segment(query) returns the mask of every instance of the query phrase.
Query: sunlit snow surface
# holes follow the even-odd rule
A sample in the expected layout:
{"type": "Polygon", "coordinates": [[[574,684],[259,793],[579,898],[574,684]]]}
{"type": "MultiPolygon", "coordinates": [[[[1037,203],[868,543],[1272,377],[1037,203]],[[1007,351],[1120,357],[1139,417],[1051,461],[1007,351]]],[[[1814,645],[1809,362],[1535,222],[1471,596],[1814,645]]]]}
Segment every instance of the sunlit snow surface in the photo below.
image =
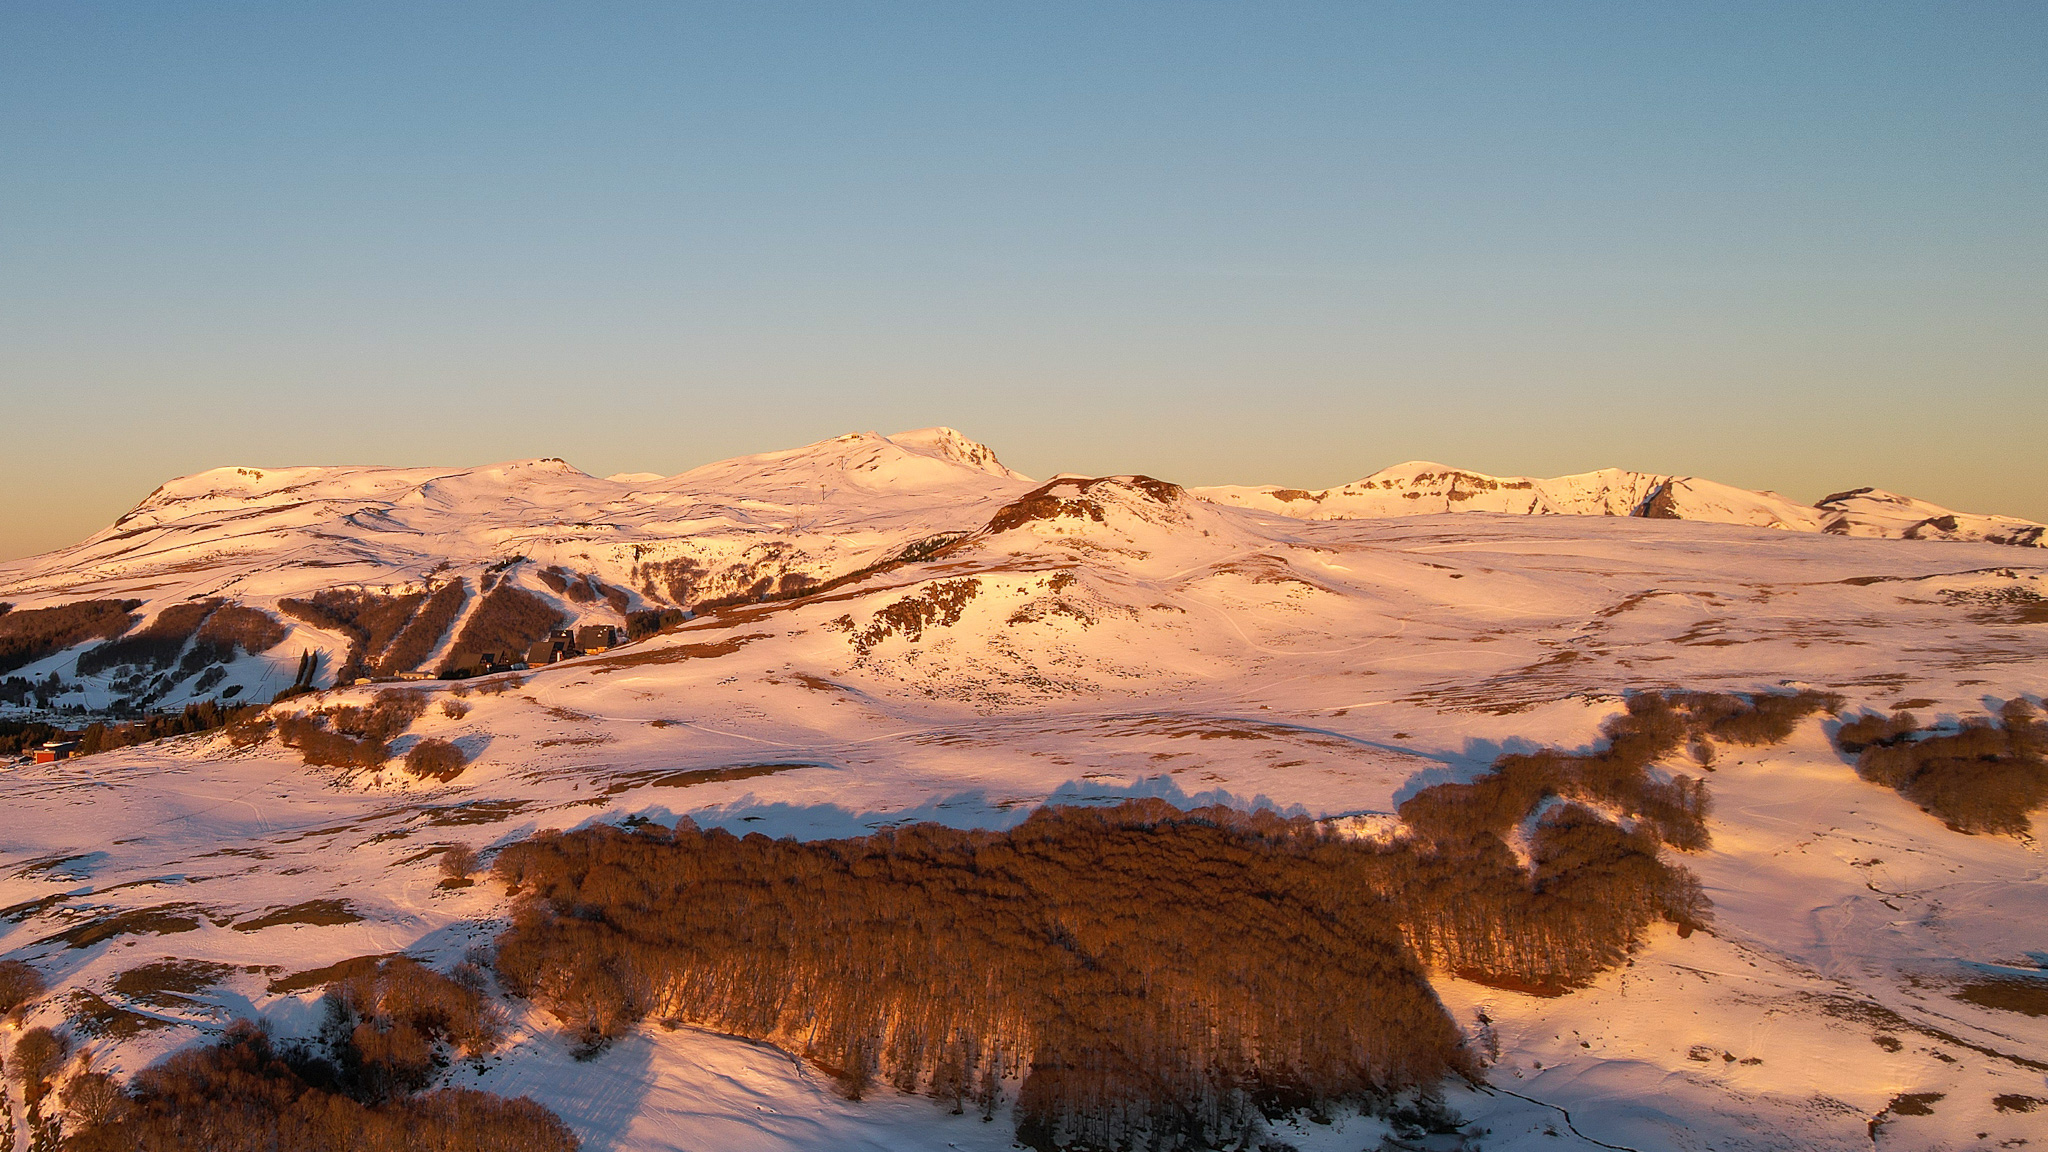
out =
{"type": "MultiPolygon", "coordinates": [[[[2048,574],[2031,548],[1872,539],[1623,517],[1452,515],[1314,522],[1102,485],[1103,516],[1033,521],[808,600],[730,609],[643,644],[537,671],[501,695],[437,684],[410,736],[457,739],[478,759],[448,785],[311,770],[274,743],[236,753],[221,736],[196,737],[0,775],[0,952],[34,962],[61,987],[27,1023],[55,1023],[88,990],[140,1031],[89,1041],[95,1065],[129,1073],[239,1014],[268,1013],[287,1034],[315,1026],[314,993],[269,994],[270,980],[361,955],[406,951],[446,965],[497,930],[507,905],[493,885],[443,890],[432,847],[459,839],[486,850],[542,830],[639,817],[798,837],[845,836],[911,820],[1007,828],[1040,804],[1159,796],[1327,816],[1386,813],[1418,788],[1479,773],[1503,749],[1587,743],[1627,689],[1817,687],[1879,709],[1910,700],[1921,717],[1972,715],[2048,684],[2048,625],[2026,622],[2048,574]],[[169,956],[237,965],[222,984],[188,996],[123,997],[117,975],[169,956]],[[949,587],[958,618],[890,630],[884,611],[949,587]],[[235,925],[321,900],[330,914],[272,917],[356,922],[235,925]],[[142,912],[108,939],[73,930],[120,912],[142,912]],[[437,705],[460,689],[471,711],[452,720],[437,705]]],[[[1943,1093],[1930,1115],[1882,1116],[1880,1148],[1983,1147],[2048,1138],[2048,1111],[1997,1110],[1994,1096],[2048,1097],[2048,1020],[1974,1006],[1952,994],[1979,967],[2048,964],[2048,887],[2034,842],[1957,835],[1891,792],[1860,782],[1812,720],[1785,746],[1723,750],[1712,774],[1714,847],[1689,859],[1716,904],[1716,927],[1683,940],[1664,930],[1631,962],[1578,993],[1546,1001],[1439,977],[1439,994],[1468,1033],[1490,1016],[1501,1049],[1486,1091],[1456,1090],[1451,1101],[1499,1148],[1869,1148],[1872,1123],[1900,1093],[1943,1093]]],[[[594,1149],[1010,1148],[1011,1126],[888,1093],[851,1103],[780,1053],[738,1040],[656,1027],[581,1063],[533,1016],[487,1066],[451,1068],[448,1082],[531,1095],[559,1111],[594,1149]]],[[[1303,1150],[1376,1146],[1378,1121],[1274,1130],[1303,1150]]],[[[970,528],[1030,484],[988,472],[989,488],[957,497],[957,519],[970,528]]],[[[361,699],[360,687],[304,703],[361,699]]]]}

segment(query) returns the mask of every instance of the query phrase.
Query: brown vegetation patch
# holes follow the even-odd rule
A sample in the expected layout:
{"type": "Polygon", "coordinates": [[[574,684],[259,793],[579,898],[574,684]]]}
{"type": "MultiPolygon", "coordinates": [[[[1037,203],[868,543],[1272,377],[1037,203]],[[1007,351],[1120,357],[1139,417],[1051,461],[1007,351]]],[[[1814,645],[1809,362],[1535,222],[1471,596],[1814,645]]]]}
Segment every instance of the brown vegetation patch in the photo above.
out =
{"type": "Polygon", "coordinates": [[[379,693],[368,705],[341,705],[278,719],[275,727],[280,743],[300,750],[304,764],[362,769],[378,769],[391,757],[389,742],[425,712],[427,700],[425,692],[402,690],[379,693]]]}
{"type": "Polygon", "coordinates": [[[1984,1007],[2037,1017],[2048,1016],[2048,978],[2008,977],[1991,977],[1969,981],[1953,996],[1957,999],[1984,1007]]]}
{"type": "Polygon", "coordinates": [[[353,957],[324,967],[291,974],[271,981],[267,990],[273,994],[286,994],[324,987],[332,983],[356,978],[374,973],[380,964],[398,955],[398,953],[353,957]]]}
{"type": "Polygon", "coordinates": [[[1942,591],[1941,596],[1947,603],[1971,609],[1971,618],[1979,623],[1994,625],[2023,625],[2048,623],[2048,601],[2031,589],[2022,587],[1942,591]]]}
{"type": "Polygon", "coordinates": [[[980,592],[980,582],[976,577],[964,577],[933,582],[918,592],[893,602],[875,613],[866,629],[851,638],[851,645],[863,657],[886,638],[899,635],[909,642],[918,642],[927,628],[951,627],[960,620],[967,606],[980,592]]]}
{"type": "Polygon", "coordinates": [[[1802,998],[1814,1004],[1826,1015],[1893,1031],[1918,1033],[1945,1044],[1964,1049],[2039,1072],[2048,1073],[2048,1063],[1978,1044],[1951,1033],[1909,1020],[1892,1010],[1876,1003],[1838,995],[1809,995],[1802,998]]]}
{"type": "Polygon", "coordinates": [[[198,629],[198,642],[223,648],[236,647],[249,654],[257,654],[268,650],[284,640],[287,629],[267,612],[237,604],[230,603],[219,606],[198,629]]]}
{"type": "Polygon", "coordinates": [[[63,932],[38,940],[36,944],[61,943],[70,948],[87,948],[120,935],[164,935],[196,930],[205,911],[197,905],[186,903],[173,903],[145,908],[126,910],[92,918],[63,932]]]}
{"type": "Polygon", "coordinates": [[[47,990],[47,983],[39,971],[22,960],[0,959],[0,1018],[10,1017],[19,1009],[43,995],[47,990]]]}
{"type": "Polygon", "coordinates": [[[755,640],[769,638],[768,633],[752,633],[715,641],[670,645],[645,651],[606,656],[583,666],[599,674],[625,668],[659,664],[677,663],[692,659],[709,659],[731,654],[755,640]]]}
{"type": "Polygon", "coordinates": [[[260,916],[236,922],[231,926],[237,931],[252,932],[271,927],[288,925],[333,926],[355,923],[364,919],[346,900],[330,898],[305,902],[295,905],[270,909],[260,916]]]}
{"type": "Polygon", "coordinates": [[[858,1091],[875,1079],[993,1111],[1002,1076],[1023,1076],[1018,1135],[1027,1143],[1114,1146],[1149,1131],[1195,1142],[1237,1139],[1262,1092],[1314,1107],[1432,1078],[1464,1062],[1433,999],[1412,996],[1416,960],[1496,985],[1555,995],[1622,961],[1654,920],[1702,924],[1707,905],[1693,876],[1662,858],[1662,844],[1703,845],[1704,788],[1689,781],[1652,781],[1646,764],[1717,724],[1742,737],[1775,732],[1784,713],[1816,710],[1827,698],[1782,703],[1643,696],[1605,727],[1602,753],[1504,756],[1481,781],[1424,790],[1401,813],[1423,835],[1388,845],[1335,838],[1310,821],[1135,801],[1110,809],[1044,808],[1007,834],[916,825],[857,840],[803,843],[654,826],[548,834],[501,851],[496,874],[521,896],[512,930],[500,939],[500,973],[596,1045],[650,1012],[789,1045],[858,1091]],[[1545,801],[1580,794],[1638,817],[1630,830],[1579,804],[1545,801]],[[1523,824],[1531,862],[1524,867],[1500,837],[1523,824]]]}
{"type": "Polygon", "coordinates": [[[1299,574],[1284,558],[1266,554],[1242,557],[1211,566],[1210,573],[1214,575],[1238,575],[1256,584],[1297,585],[1316,591],[1329,591],[1326,587],[1299,574]]]}
{"type": "Polygon", "coordinates": [[[404,761],[407,771],[417,778],[438,780],[444,782],[457,778],[467,766],[468,757],[460,747],[452,742],[437,738],[427,738],[419,741],[407,752],[404,761]]]}
{"type": "Polygon", "coordinates": [[[531,807],[532,802],[519,800],[487,800],[449,806],[428,808],[421,810],[427,825],[436,827],[473,825],[500,822],[531,807]]]}
{"type": "Polygon", "coordinates": [[[1889,717],[1867,714],[1845,722],[1835,734],[1837,746],[1846,755],[1853,755],[1858,776],[1893,789],[1960,832],[2023,835],[2029,830],[2032,814],[2048,802],[2048,731],[2025,700],[2009,701],[1997,717],[1968,718],[1953,733],[1921,728],[1913,714],[1904,711],[1889,717]]]}
{"type": "Polygon", "coordinates": [[[97,1072],[80,1075],[65,1099],[80,1126],[64,1143],[68,1152],[122,1152],[140,1147],[159,1152],[224,1152],[284,1148],[312,1152],[574,1152],[579,1141],[551,1112],[527,1099],[508,1100],[485,1093],[453,1088],[425,1093],[420,1068],[433,1068],[441,1041],[432,1023],[378,1014],[359,1019],[345,1003],[332,1018],[336,1031],[321,1038],[321,1053],[273,1047],[267,1032],[251,1021],[236,1021],[215,1044],[176,1053],[137,1075],[127,1091],[97,1072]]]}
{"type": "Polygon", "coordinates": [[[1421,791],[1400,806],[1401,818],[1425,836],[1450,841],[1502,837],[1552,797],[1608,806],[1636,819],[1654,840],[1685,850],[1703,849],[1709,841],[1705,821],[1709,801],[1703,781],[1681,776],[1658,782],[1649,774],[1649,766],[1706,735],[1745,744],[1771,744],[1788,737],[1799,718],[1838,704],[1840,698],[1818,693],[1760,694],[1745,698],[1727,694],[1674,692],[1638,694],[1629,698],[1626,712],[1602,725],[1606,748],[1582,755],[1550,751],[1499,756],[1490,773],[1468,784],[1442,784],[1421,791]]]}
{"type": "Polygon", "coordinates": [[[837,692],[842,693],[857,694],[856,690],[846,685],[807,673],[797,672],[788,675],[787,679],[779,682],[793,683],[810,690],[829,693],[837,692]]]}
{"type": "Polygon", "coordinates": [[[74,1034],[82,1038],[125,1040],[151,1030],[174,1026],[172,1021],[123,1008],[111,1003],[96,992],[81,988],[73,991],[66,999],[66,1014],[74,1034]]]}
{"type": "Polygon", "coordinates": [[[663,770],[649,770],[612,777],[603,794],[614,795],[641,787],[685,788],[701,784],[751,779],[799,769],[827,766],[806,762],[741,765],[717,768],[673,771],[663,770]]]}
{"type": "Polygon", "coordinates": [[[1460,968],[1452,973],[1458,977],[1484,986],[1529,996],[1548,999],[1563,997],[1575,989],[1572,985],[1550,981],[1532,981],[1512,974],[1480,968],[1460,968]]]}
{"type": "Polygon", "coordinates": [[[131,611],[141,605],[141,600],[105,600],[76,602],[45,609],[14,610],[0,616],[0,672],[8,672],[92,639],[110,640],[127,631],[135,623],[131,611]]]}
{"type": "Polygon", "coordinates": [[[1933,1104],[1945,1098],[1945,1093],[1911,1093],[1896,1095],[1884,1110],[1892,1115],[1907,1116],[1921,1116],[1934,1114],[1933,1104]]]}
{"type": "Polygon", "coordinates": [[[13,875],[15,879],[25,879],[38,878],[65,870],[67,865],[89,860],[102,854],[95,852],[43,857],[26,863],[16,870],[13,875]]]}
{"type": "Polygon", "coordinates": [[[1141,475],[1118,477],[1057,479],[1033,490],[997,511],[983,531],[992,534],[1011,530],[1032,522],[1070,518],[1106,522],[1105,507],[1094,490],[1099,487],[1133,489],[1155,502],[1172,505],[1184,496],[1184,490],[1178,485],[1141,475]],[[1069,489],[1073,490],[1071,497],[1061,493],[1069,489]]]}
{"type": "Polygon", "coordinates": [[[279,599],[278,610],[317,627],[346,635],[350,640],[348,655],[334,678],[338,686],[368,674],[395,638],[408,625],[428,596],[423,592],[390,597],[362,589],[323,589],[308,600],[279,599]]]}
{"type": "Polygon", "coordinates": [[[1096,617],[1086,609],[1065,598],[1052,598],[1032,601],[1013,612],[1006,622],[1011,625],[1038,623],[1058,617],[1072,619],[1084,628],[1093,626],[1097,621],[1096,617]]]}
{"type": "Polygon", "coordinates": [[[1113,732],[1117,735],[1157,735],[1172,739],[1192,737],[1204,740],[1226,739],[1239,740],[1277,739],[1334,749],[1356,749],[1353,743],[1325,732],[1256,720],[1196,715],[1156,714],[1127,718],[1113,732]]]}
{"type": "Polygon", "coordinates": [[[164,1009],[175,1010],[189,1006],[189,997],[213,987],[238,970],[235,965],[198,960],[164,959],[125,971],[115,978],[109,990],[133,1002],[164,1009]]]}

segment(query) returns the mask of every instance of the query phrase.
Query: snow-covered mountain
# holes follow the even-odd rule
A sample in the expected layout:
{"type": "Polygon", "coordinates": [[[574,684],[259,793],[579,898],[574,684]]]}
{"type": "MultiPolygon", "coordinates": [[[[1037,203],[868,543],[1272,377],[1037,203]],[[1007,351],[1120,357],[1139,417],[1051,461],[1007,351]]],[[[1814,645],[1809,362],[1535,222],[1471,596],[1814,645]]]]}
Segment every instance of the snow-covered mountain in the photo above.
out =
{"type": "MultiPolygon", "coordinates": [[[[722,461],[667,478],[635,473],[596,479],[555,458],[456,470],[370,467],[222,468],[177,479],[156,490],[108,529],[71,548],[0,566],[0,601],[26,612],[85,601],[136,602],[125,617],[131,635],[159,635],[173,649],[208,626],[184,604],[234,605],[272,614],[285,632],[260,652],[228,649],[225,663],[196,661],[188,647],[182,668],[123,663],[100,627],[12,660],[0,651],[0,673],[64,689],[40,701],[79,707],[172,707],[225,693],[240,699],[265,698],[294,682],[302,655],[314,653],[317,684],[352,671],[434,671],[450,660],[486,590],[500,583],[539,599],[567,626],[626,623],[629,614],[802,594],[975,530],[1034,482],[1002,465],[992,450],[948,428],[886,435],[853,434],[795,449],[722,461]],[[316,596],[356,595],[397,616],[450,584],[463,595],[456,616],[422,621],[405,645],[377,630],[365,642],[315,612],[279,610],[316,596]],[[426,644],[417,633],[430,625],[442,629],[426,644]]],[[[1413,461],[1327,491],[1229,487],[1190,489],[1198,501],[1317,521],[1472,512],[1661,518],[1863,537],[2042,545],[2044,526],[2010,518],[1966,515],[1869,488],[1840,493],[1810,506],[1697,478],[1609,470],[1552,479],[1489,476],[1413,461]]]]}
{"type": "Polygon", "coordinates": [[[1032,482],[1002,466],[989,449],[944,428],[894,435],[852,434],[797,449],[723,461],[671,477],[594,478],[555,458],[455,470],[381,467],[221,468],[171,481],[106,530],[73,547],[0,567],[0,600],[23,612],[88,600],[135,601],[135,627],[145,631],[175,605],[218,600],[276,614],[287,633],[266,650],[228,661],[220,677],[195,690],[200,668],[175,682],[121,675],[119,665],[80,676],[78,658],[105,639],[95,635],[0,672],[40,680],[55,672],[72,688],[59,702],[101,708],[120,700],[162,707],[223,692],[266,697],[291,683],[302,652],[317,653],[327,681],[348,662],[349,635],[279,610],[279,602],[344,590],[401,601],[459,581],[468,593],[463,612],[411,666],[431,669],[448,651],[488,584],[515,587],[547,603],[571,627],[592,622],[622,626],[631,612],[761,597],[824,583],[877,564],[934,537],[968,532],[1032,482]]]}
{"type": "Polygon", "coordinates": [[[1396,465],[1340,487],[1316,491],[1283,488],[1226,486],[1194,489],[1197,495],[1213,501],[1309,519],[1338,519],[1465,512],[1553,515],[1633,516],[1701,521],[1878,538],[1979,541],[2042,547],[2047,526],[2015,518],[1958,513],[1932,504],[1868,488],[1838,493],[1807,507],[1776,493],[1750,491],[1700,478],[1609,469],[1549,479],[1488,476],[1422,460],[1396,465]]]}
{"type": "MultiPolygon", "coordinates": [[[[338,688],[282,701],[268,715],[281,723],[412,692],[420,705],[376,767],[317,767],[276,735],[211,733],[0,773],[0,957],[30,962],[54,985],[19,1025],[68,1028],[96,1068],[122,1076],[256,1012],[289,1037],[317,1029],[319,973],[348,960],[404,952],[445,970],[502,930],[512,905],[495,884],[442,885],[436,860],[455,841],[488,853],[551,828],[652,821],[813,840],[932,820],[958,828],[1013,828],[1038,805],[1150,798],[1306,815],[1357,836],[1402,838],[1400,804],[1431,784],[1476,780],[1502,752],[1588,748],[1631,691],[1833,691],[1850,711],[1908,706],[1929,723],[1975,717],[2048,686],[2048,562],[1952,528],[1906,536],[1926,507],[1863,491],[1808,508],[1703,482],[1617,472],[1526,483],[1409,465],[1323,495],[1186,489],[1148,476],[1024,479],[954,432],[844,437],[662,478],[590,478],[555,460],[468,470],[224,470],[173,482],[92,541],[0,570],[9,617],[92,599],[137,600],[135,636],[181,605],[236,604],[274,616],[287,637],[213,667],[265,700],[310,648],[340,661],[358,640],[276,607],[334,589],[374,592],[387,605],[461,579],[472,594],[433,651],[446,651],[493,583],[514,587],[572,621],[693,607],[641,642],[517,674],[338,688]],[[454,743],[470,762],[449,780],[408,773],[402,756],[431,739],[454,743]]],[[[1432,971],[1429,982],[1487,1067],[1447,1096],[1482,1149],[1937,1149],[2038,1142],[2048,1098],[2048,1021],[2027,989],[2048,989],[2048,889],[2038,840],[1958,833],[1893,790],[1864,781],[1829,739],[1836,720],[1809,717],[1781,744],[1708,743],[1653,770],[1702,779],[1712,800],[1709,847],[1680,855],[1714,905],[1707,931],[1663,928],[1586,988],[1552,997],[1432,971]]],[[[513,1002],[512,1038],[496,1057],[446,1068],[440,1082],[540,1099],[595,1149],[1011,1148],[1015,1131],[881,1086],[853,1102],[784,1052],[684,1026],[649,1025],[587,1060],[540,1009],[513,1002]]],[[[1270,1140],[1308,1152],[1375,1147],[1388,1127],[1370,1115],[1275,1119],[1270,1140]]],[[[85,684],[101,700],[138,673],[74,671],[109,636],[96,632],[13,672],[85,684]]],[[[198,643],[196,631],[151,671],[168,678],[198,643]]],[[[6,1123],[25,1116],[12,1081],[6,1123]]],[[[196,675],[159,698],[189,699],[196,675]]]]}

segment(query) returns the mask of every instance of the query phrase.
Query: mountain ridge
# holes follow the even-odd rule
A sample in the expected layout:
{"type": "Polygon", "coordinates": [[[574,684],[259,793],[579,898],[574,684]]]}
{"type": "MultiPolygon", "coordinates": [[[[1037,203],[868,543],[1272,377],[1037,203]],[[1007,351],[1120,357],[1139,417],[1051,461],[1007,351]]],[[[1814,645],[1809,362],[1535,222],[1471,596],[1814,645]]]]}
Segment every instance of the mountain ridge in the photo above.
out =
{"type": "Polygon", "coordinates": [[[1775,492],[1742,489],[1700,477],[1609,468],[1557,477],[1495,476],[1420,460],[1394,465],[1347,484],[1317,491],[1269,486],[1215,486],[1190,489],[1207,500],[1305,519],[1345,519],[1457,512],[1524,514],[1636,516],[1736,524],[1785,530],[1883,538],[1980,541],[2021,546],[2043,546],[2048,526],[2014,517],[1965,513],[1867,486],[1834,493],[1808,507],[1775,492]]]}
{"type": "MultiPolygon", "coordinates": [[[[861,431],[794,448],[717,461],[668,476],[594,477],[555,457],[460,468],[358,466],[213,469],[165,482],[106,529],[67,549],[0,565],[0,600],[29,613],[85,602],[140,602],[127,627],[196,635],[188,604],[227,604],[280,617],[276,652],[207,666],[195,648],[178,670],[137,665],[134,674],[79,675],[97,632],[56,647],[60,629],[0,673],[69,682],[61,702],[90,708],[171,706],[221,691],[262,699],[292,684],[301,656],[332,672],[360,665],[366,640],[322,610],[292,607],[324,596],[403,619],[437,589],[457,598],[433,618],[447,629],[436,643],[415,635],[404,650],[434,672],[477,613],[527,605],[528,631],[552,614],[566,627],[683,617],[722,605],[802,596],[959,541],[1026,529],[1024,551],[1043,546],[1081,560],[1088,550],[1180,556],[1184,538],[1243,539],[1245,552],[1258,552],[1251,516],[1310,523],[1479,514],[1684,521],[1842,537],[2040,546],[2044,528],[2021,520],[1968,515],[1868,487],[1837,492],[1814,506],[1693,477],[1610,469],[1556,478],[1496,477],[1426,461],[1403,462],[1332,490],[1182,486],[1144,476],[1058,477],[1042,485],[1003,464],[992,449],[947,427],[888,434],[861,431]],[[488,611],[482,593],[506,587],[488,611]]],[[[94,670],[129,648],[95,657],[94,670]]],[[[20,616],[0,631],[33,627],[20,616]]],[[[398,673],[395,655],[378,666],[398,673]]]]}

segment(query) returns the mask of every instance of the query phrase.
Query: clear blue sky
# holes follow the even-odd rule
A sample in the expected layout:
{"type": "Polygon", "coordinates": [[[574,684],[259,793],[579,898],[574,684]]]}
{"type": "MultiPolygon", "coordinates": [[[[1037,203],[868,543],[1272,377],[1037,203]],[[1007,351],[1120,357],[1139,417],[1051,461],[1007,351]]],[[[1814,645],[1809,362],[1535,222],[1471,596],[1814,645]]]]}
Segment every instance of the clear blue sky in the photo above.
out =
{"type": "Polygon", "coordinates": [[[1959,507],[2048,519],[2048,3],[1349,3],[121,4],[0,0],[0,508],[0,557],[56,548],[100,528],[167,477],[225,464],[462,464],[556,454],[591,472],[663,471],[858,430],[953,424],[1029,473],[1143,471],[1186,482],[1332,485],[1410,457],[1536,475],[1618,466],[1692,473],[1803,497],[1870,483],[1959,507]]]}

